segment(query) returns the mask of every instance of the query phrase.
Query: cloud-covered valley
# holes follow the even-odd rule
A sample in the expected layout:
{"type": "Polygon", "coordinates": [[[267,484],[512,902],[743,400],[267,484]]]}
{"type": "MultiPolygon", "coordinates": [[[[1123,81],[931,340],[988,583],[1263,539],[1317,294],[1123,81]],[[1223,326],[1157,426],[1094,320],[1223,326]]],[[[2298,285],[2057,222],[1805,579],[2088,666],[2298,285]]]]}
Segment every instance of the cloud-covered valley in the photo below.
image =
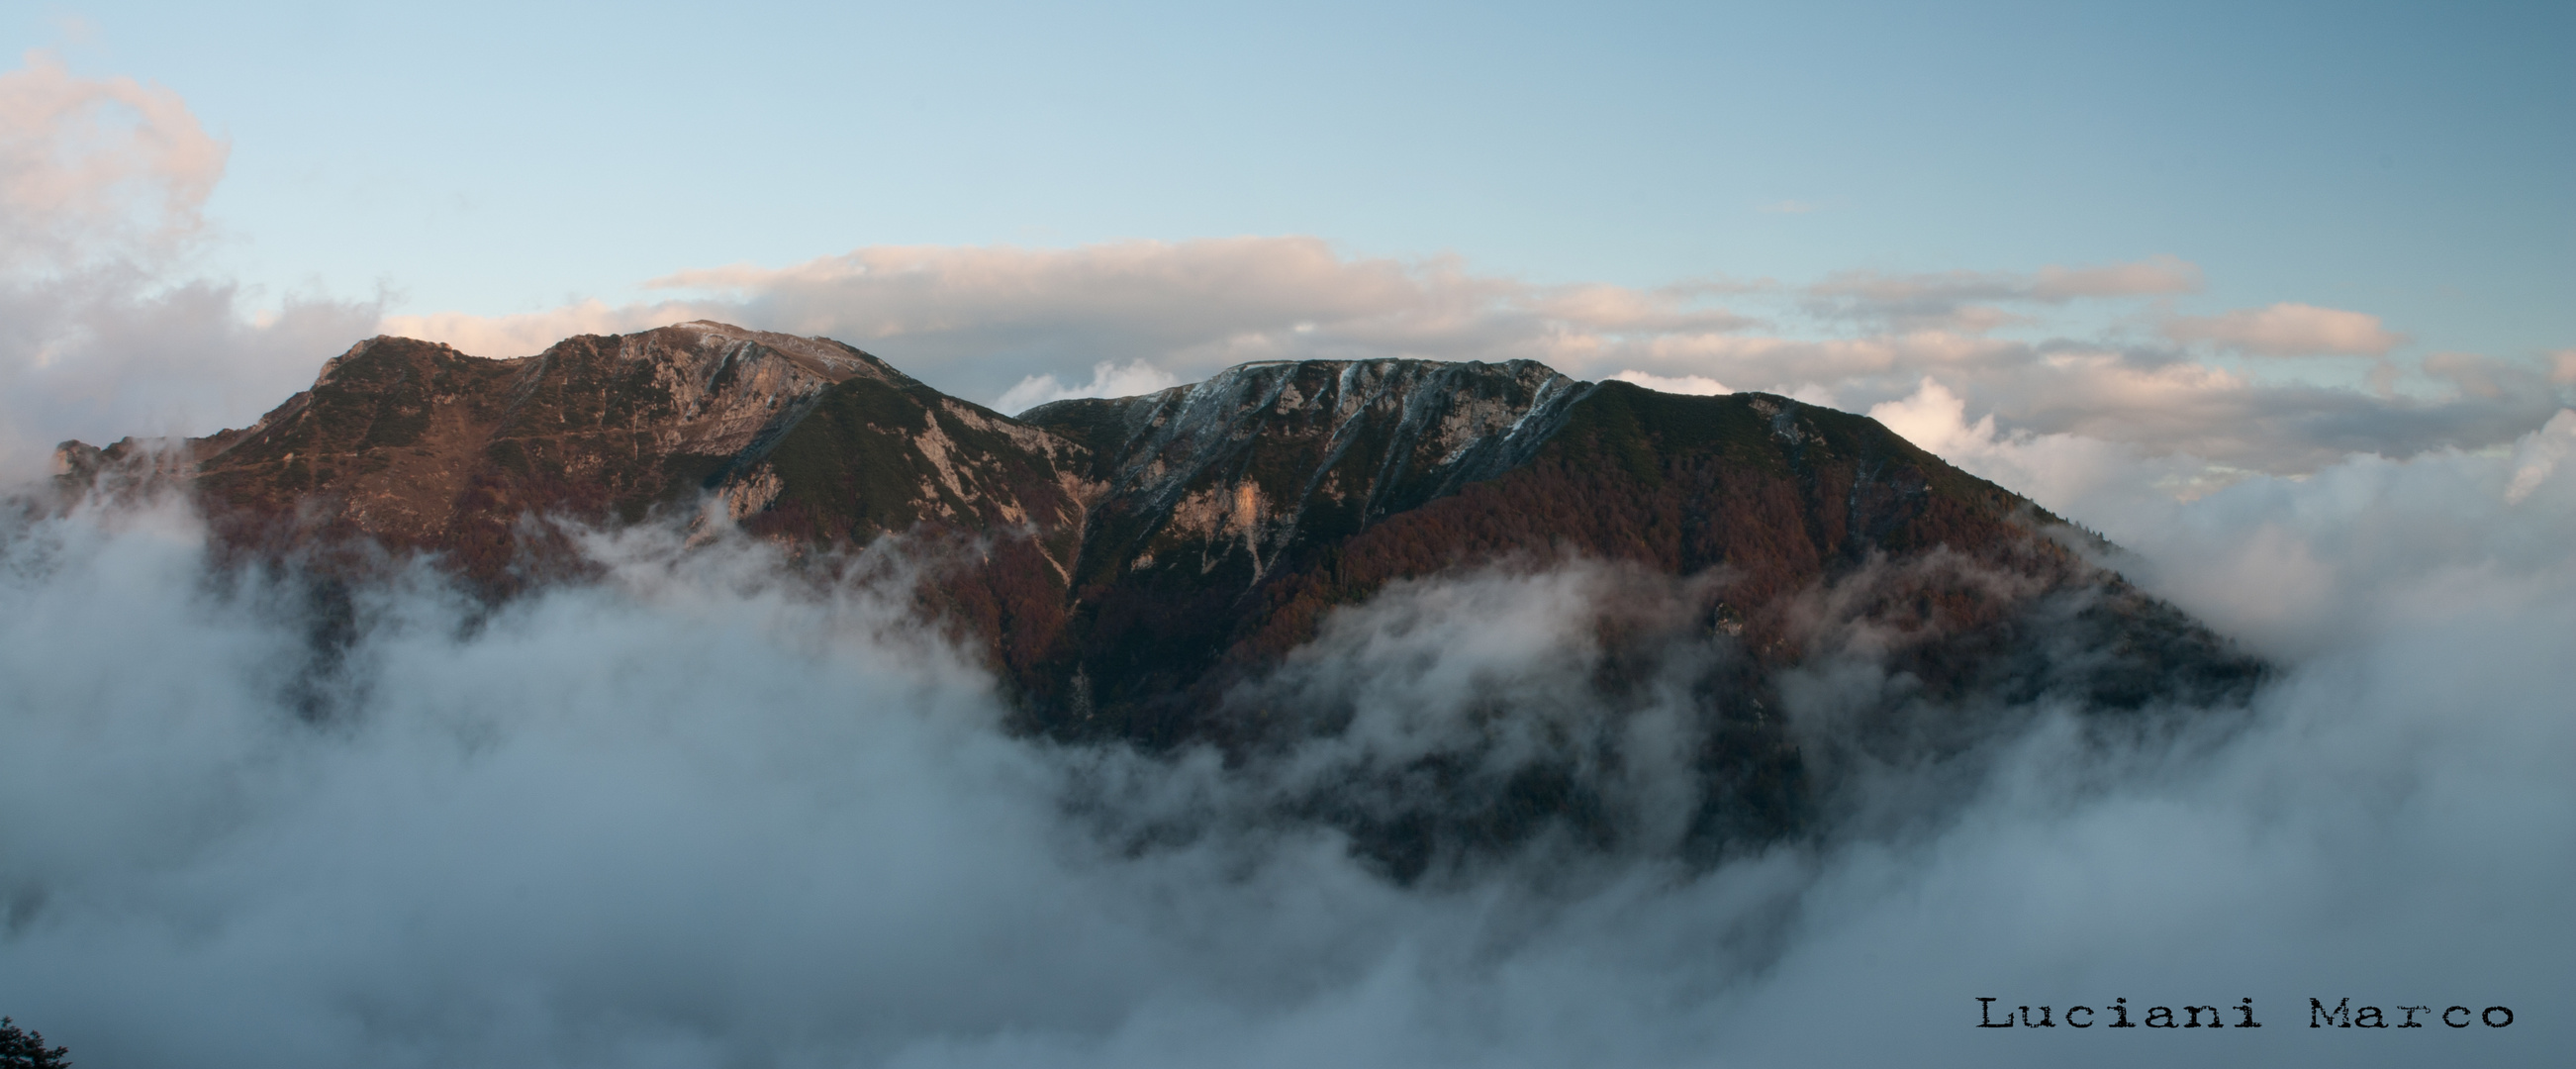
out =
{"type": "MultiPolygon", "coordinates": [[[[0,544],[0,741],[12,770],[0,783],[0,1000],[96,1065],[1341,1064],[2167,1064],[2179,1041],[2213,1064],[2543,1062],[2566,1041],[2568,927],[2555,894],[2576,871],[2575,725],[2565,715],[2576,562],[2558,534],[2576,518],[2568,417],[2501,454],[2349,461],[2304,480],[2255,478],[2188,503],[2139,504],[2125,534],[2157,589],[2257,642],[2283,666],[2246,715],[2177,712],[2140,734],[2046,709],[1964,755],[1849,768],[1836,782],[1841,831],[1699,866],[1654,849],[1527,853],[1423,885],[1390,883],[1322,824],[1243,818],[1286,778],[1439,744],[1442,702],[1485,687],[1512,717],[1588,717],[1580,689],[1601,651],[1584,615],[1620,589],[1596,569],[1470,573],[1402,585],[1335,618],[1287,670],[1378,696],[1387,716],[1285,758],[1272,775],[1008,735],[993,684],[967,657],[905,623],[901,547],[877,546],[861,580],[823,588],[787,577],[765,544],[730,541],[692,551],[651,529],[589,540],[604,577],[485,610],[427,571],[358,592],[346,654],[319,664],[310,591],[292,575],[211,568],[195,518],[169,502],[12,519],[0,544]],[[1976,1031],[1977,995],[2019,1003],[2258,1003],[2268,1028],[2212,1035],[1976,1031]],[[2305,1029],[2307,996],[2363,1003],[2513,1005],[2513,1027],[2368,1036],[2305,1029]],[[1154,843],[1127,832],[1177,821],[1199,832],[1154,843]]],[[[1848,682],[1819,678],[1786,714],[1831,732],[1848,682]]],[[[1659,770],[1632,765],[1638,819],[1651,819],[1659,770]]]]}
{"type": "MultiPolygon", "coordinates": [[[[995,679],[907,613],[918,561],[899,539],[865,550],[842,583],[815,585],[757,540],[593,531],[581,544],[598,575],[491,607],[420,565],[330,602],[307,575],[216,560],[200,518],[169,499],[0,512],[0,1003],[89,1066],[1568,1065],[2552,1064],[2576,1037],[2565,887],[2576,881],[2576,548],[2576,353],[2459,354],[2368,312],[2302,302],[2183,312],[2206,271],[2179,257],[1922,274],[1853,270],[1802,282],[1712,277],[1655,287],[1543,283],[1480,272],[1458,259],[1357,256],[1316,237],[1245,237],[1064,247],[869,247],[785,267],[705,266],[653,279],[647,303],[574,302],[531,315],[388,314],[389,299],[249,292],[207,265],[219,229],[202,215],[226,153],[168,89],[75,75],[41,56],[0,77],[0,464],[12,491],[40,480],[53,442],[243,426],[357,338],[383,330],[519,357],[563,337],[705,317],[853,342],[939,387],[1005,405],[1162,388],[1246,359],[1540,359],[1572,375],[1690,391],[1768,390],[1869,414],[1939,455],[2109,536],[2118,570],[2275,663],[2246,709],[2168,708],[2116,725],[2040,701],[1945,750],[1839,754],[1830,831],[1720,858],[1679,857],[1663,803],[1681,791],[1666,695],[1611,709],[1590,699],[1602,617],[1656,596],[1599,561],[1443,574],[1340,609],[1256,694],[1351,709],[1351,728],[1249,767],[1014,735],[995,679]],[[1506,765],[1567,728],[1614,740],[1612,847],[1550,840],[1409,884],[1296,808],[1320,789],[1446,746],[1506,765]],[[1978,996],[2013,1005],[2259,1005],[2261,1031],[1976,1030],[1978,996]],[[2307,1000],[2515,1007],[2510,1029],[2308,1030],[2307,1000]]],[[[1903,685],[1857,639],[1802,679],[1782,712],[1825,753],[1854,709],[1903,685]]],[[[1716,635],[1675,657],[1728,657],[1716,635]]]]}

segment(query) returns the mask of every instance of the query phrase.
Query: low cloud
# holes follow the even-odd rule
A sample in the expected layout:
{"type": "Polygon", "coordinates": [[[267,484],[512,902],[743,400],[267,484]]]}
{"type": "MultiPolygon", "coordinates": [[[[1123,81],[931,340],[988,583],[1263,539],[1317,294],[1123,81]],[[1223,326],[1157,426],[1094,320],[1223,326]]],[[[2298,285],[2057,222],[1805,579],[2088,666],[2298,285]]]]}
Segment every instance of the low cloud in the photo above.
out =
{"type": "Polygon", "coordinates": [[[1905,399],[1873,406],[1868,414],[1973,474],[2020,489],[2046,508],[2080,520],[2139,553],[2130,574],[2147,577],[2185,608],[2274,655],[2299,658],[2356,639],[2358,634],[2438,619],[2465,604],[2535,606],[2576,587],[2563,553],[2524,542],[2532,524],[2570,503],[2530,507],[2542,487],[2564,484],[2563,459],[2576,453],[2576,409],[2563,408],[2501,449],[2474,451],[2430,446],[2403,462],[2356,450],[2295,480],[2215,467],[2198,457],[2156,453],[2080,433],[2007,432],[1989,415],[1970,420],[1968,402],[1936,378],[1928,377],[1905,399]],[[2530,592],[2494,584],[2499,573],[2549,577],[2530,592]]]}
{"type": "Polygon", "coordinates": [[[2181,342],[2206,342],[2249,354],[2286,357],[2331,355],[2384,356],[2406,339],[2385,329],[2378,317],[2362,313],[2294,303],[2279,303],[2260,309],[2240,310],[2213,317],[2178,317],[2164,324],[2164,335],[2181,342]]]}
{"type": "Polygon", "coordinates": [[[1624,370],[1608,376],[1609,379],[1626,382],[1661,392],[1691,395],[1723,395],[1735,392],[1716,380],[1703,376],[1661,376],[1633,370],[1624,370]]]}
{"type": "MultiPolygon", "coordinates": [[[[1944,455],[2111,535],[2132,578],[2280,660],[2284,671],[2231,732],[2118,733],[2048,708],[1976,752],[1976,778],[1944,765],[1874,770],[1861,799],[1937,798],[1936,817],[1693,869],[1637,854],[1545,875],[1507,869],[1428,889],[1392,886],[1320,827],[1246,821],[1167,848],[1102,834],[1248,804],[1221,761],[1049,745],[1005,734],[994,682],[966,655],[907,625],[899,544],[874,582],[816,591],[766,547],[722,539],[695,552],[653,530],[588,541],[603,577],[486,613],[424,570],[358,592],[356,645],[317,680],[307,588],[295,574],[213,569],[198,519],[171,505],[0,520],[0,1007],[93,1065],[1176,1065],[2165,1064],[2171,1050],[2102,1031],[1976,1031],[1978,995],[2021,1005],[2259,1002],[2267,1028],[2191,1035],[2209,1064],[2550,1064],[2568,1048],[2565,887],[2576,881],[2576,778],[2564,636],[2576,632],[2575,354],[2540,368],[2461,353],[2426,360],[2427,394],[2262,384],[2171,347],[1994,338],[1982,306],[2040,328],[2055,307],[2188,291],[2198,276],[2177,260],[2004,275],[1836,276],[1824,292],[1710,282],[1650,289],[1525,284],[1442,259],[1354,258],[1302,237],[1069,248],[867,249],[786,269],[736,268],[671,276],[672,300],[515,316],[384,319],[487,356],[525,355],[562,336],[707,316],[859,342],[935,383],[981,397],[1123,390],[1258,357],[1537,358],[1584,377],[1781,392],[1873,413],[1944,455]],[[2304,999],[2516,1006],[2515,1028],[2362,1037],[2300,1028],[2304,999]],[[1823,297],[1860,333],[1801,336],[1786,325],[1823,297]]],[[[273,405],[380,318],[376,303],[258,298],[184,270],[223,148],[164,89],[70,74],[40,55],[0,80],[0,475],[20,476],[57,437],[209,429],[273,405]]],[[[1596,663],[1585,615],[1632,592],[1581,565],[1537,574],[1440,576],[1341,611],[1277,687],[1367,686],[1372,732],[1305,757],[1324,770],[1445,742],[1471,716],[1583,712],[1510,700],[1569,692],[1596,663]]],[[[2387,354],[2376,318],[2315,308],[2301,350],[2387,354]]],[[[2282,307],[2197,320],[2173,341],[2250,348],[2282,307]]],[[[1641,761],[1628,800],[1650,815],[1662,772],[1641,761]]]]}
{"type": "MultiPolygon", "coordinates": [[[[1204,815],[1254,812],[1265,793],[1442,748],[1586,717],[1601,611],[1637,612],[1637,578],[1593,566],[1433,578],[1339,612],[1271,687],[1363,703],[1354,729],[1263,774],[1214,760],[1036,743],[1004,734],[992,680],[906,619],[899,558],[866,582],[817,591],[766,547],[723,539],[694,551],[653,530],[588,541],[604,577],[479,615],[426,572],[359,591],[357,643],[328,681],[328,720],[308,723],[289,693],[310,664],[307,598],[293,575],[209,572],[197,523],[181,509],[95,510],[0,529],[0,813],[0,1003],[91,1065],[778,1065],[1699,1064],[2153,1065],[2171,1056],[2154,1034],[1974,1028],[1980,995],[2038,1007],[2255,1003],[2266,1028],[2189,1036],[2209,1065],[2419,1064],[2425,1057],[2545,1065],[2567,1044],[2564,887],[2576,876],[2576,737],[2559,706],[2576,677],[2556,647],[2575,624],[2573,412],[2501,453],[2344,460],[2301,480],[2255,477],[2185,504],[2121,474],[2085,490],[2092,518],[2136,550],[2129,574],[2266,648],[2284,667],[2247,715],[2161,721],[2153,732],[2037,709],[2025,728],[1929,766],[1851,767],[1849,827],[1866,828],[1694,870],[1639,852],[1547,855],[1410,889],[1384,881],[1320,827],[1204,815]],[[2512,1029],[2366,1036],[2304,1028],[2307,997],[2358,1004],[2513,1006],[2512,1029]],[[1140,845],[1114,831],[1196,819],[1196,839],[1140,845]]],[[[1964,456],[2039,465],[2086,446],[2070,438],[2005,439],[1928,384],[1886,414],[1964,456]]],[[[1660,843],[1658,792],[1684,768],[1613,764],[1636,843],[1660,843]]],[[[1663,725],[1653,689],[1620,731],[1645,756],[1663,725]]],[[[1812,686],[1788,715],[1832,719],[1837,689],[1812,686]]]]}
{"type": "Polygon", "coordinates": [[[1182,385],[1180,378],[1137,359],[1124,365],[1102,362],[1094,366],[1091,379],[1086,383],[1068,384],[1050,375],[1031,375],[1001,395],[994,407],[999,411],[1016,414],[1045,403],[1072,398],[1127,397],[1152,393],[1182,385]]]}

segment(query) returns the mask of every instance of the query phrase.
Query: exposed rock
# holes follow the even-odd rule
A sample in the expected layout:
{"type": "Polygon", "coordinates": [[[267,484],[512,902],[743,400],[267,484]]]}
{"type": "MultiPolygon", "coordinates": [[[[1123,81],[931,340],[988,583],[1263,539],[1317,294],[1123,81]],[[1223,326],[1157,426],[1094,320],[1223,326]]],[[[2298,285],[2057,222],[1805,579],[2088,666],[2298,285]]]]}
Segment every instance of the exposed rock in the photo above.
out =
{"type": "MultiPolygon", "coordinates": [[[[1656,687],[1682,686],[1704,710],[1688,759],[1708,783],[1689,840],[1709,851],[1800,827],[1809,752],[1780,718],[1782,672],[1861,655],[1886,673],[1887,697],[1854,722],[1854,745],[1878,733],[1964,746],[1984,708],[2059,700],[2100,711],[2240,699],[2263,667],[2070,549],[2056,517],[1911,445],[1870,419],[1758,393],[1696,398],[1573,380],[1535,362],[1321,361],[1256,363],[1144,397],[1054,402],[1014,418],[945,395],[848,345],[696,322],[619,337],[577,336],[525,360],[483,360],[423,341],[376,337],[327,362],[314,384],[249,427],[183,443],[64,444],[56,481],[70,490],[160,480],[190,484],[229,547],[269,555],[357,544],[431,553],[498,598],[571,559],[545,522],[725,521],[808,552],[900,534],[962,549],[923,591],[926,608],[990,652],[1031,731],[1160,747],[1209,741],[1238,756],[1335,729],[1349,709],[1281,710],[1263,683],[1336,607],[1362,603],[1397,581],[1482,565],[1534,569],[1580,558],[1658,578],[1595,622],[1603,641],[1592,690],[1604,709],[1628,708],[1656,687]]],[[[1399,870],[1418,872],[1458,838],[1504,843],[1603,807],[1588,765],[1539,763],[1498,774],[1454,752],[1420,767],[1355,774],[1443,784],[1419,810],[1355,803],[1367,790],[1310,803],[1399,870]]]]}

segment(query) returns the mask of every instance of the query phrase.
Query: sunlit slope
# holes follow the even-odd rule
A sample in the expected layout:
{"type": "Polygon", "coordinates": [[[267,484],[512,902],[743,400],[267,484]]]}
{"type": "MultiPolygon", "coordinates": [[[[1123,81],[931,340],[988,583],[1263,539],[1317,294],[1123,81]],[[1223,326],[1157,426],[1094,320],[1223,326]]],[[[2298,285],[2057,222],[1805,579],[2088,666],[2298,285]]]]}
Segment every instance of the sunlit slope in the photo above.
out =
{"type": "MultiPolygon", "coordinates": [[[[1581,572],[1582,685],[1573,692],[1479,697],[1495,728],[1402,768],[1355,770],[1305,805],[1403,872],[1460,842],[1506,844],[1603,810],[1601,787],[1638,716],[1671,718],[1700,788],[1690,840],[1705,853],[1807,827],[1815,727],[1794,724],[1802,688],[1838,687],[1832,744],[1915,754],[1949,752],[2046,707],[2098,712],[2237,704],[2264,672],[2260,663],[2093,561],[2115,551],[2006,490],[1962,472],[1866,418],[1759,393],[1699,398],[1571,379],[1535,362],[1321,361],[1253,363],[1150,396],[1057,402],[1013,418],[941,393],[865,353],[836,343],[696,322],[620,337],[579,336],[525,360],[482,360],[426,343],[381,337],[356,346],[254,427],[172,445],[64,445],[65,491],[176,481],[189,487],[234,559],[281,561],[332,578],[324,595],[417,552],[492,601],[585,574],[578,532],[646,523],[768,540],[815,584],[847,581],[851,564],[898,562],[917,573],[917,610],[991,665],[1024,731],[1163,749],[1204,742],[1236,757],[1342,731],[1371,697],[1330,684],[1283,685],[1300,650],[1328,638],[1337,610],[1376,602],[1414,579],[1581,572]],[[1486,743],[1542,721],[1549,740],[1499,773],[1486,743]]],[[[1401,644],[1442,625],[1429,618],[1379,642],[1401,644]]]]}
{"type": "Polygon", "coordinates": [[[2090,541],[2020,497],[1960,471],[1865,418],[1759,393],[1691,398],[1618,383],[1578,384],[1538,365],[1393,362],[1246,365],[1198,385],[1138,398],[1057,402],[1024,417],[1087,444],[1109,492],[1094,509],[1077,574],[1077,610],[1039,704],[1063,727],[1162,740],[1232,732],[1242,725],[1210,722],[1224,689],[1309,638],[1331,607],[1359,602],[1394,580],[1485,564],[1537,569],[1577,557],[1627,562],[1672,577],[1700,577],[1692,625],[1741,642],[1751,663],[1776,667],[1801,661],[1837,616],[1869,615],[1926,685],[1948,690],[2009,682],[2019,690],[2073,686],[2084,701],[2128,707],[2167,692],[2198,697],[2240,686],[2252,670],[2204,630],[2085,561],[2059,537],[2090,541]],[[2123,631],[2080,683],[2053,677],[2024,655],[2023,616],[2040,598],[2081,589],[2095,594],[2064,626],[2123,631]],[[1871,593],[1819,598],[1824,583],[1867,576],[1871,593]]]}

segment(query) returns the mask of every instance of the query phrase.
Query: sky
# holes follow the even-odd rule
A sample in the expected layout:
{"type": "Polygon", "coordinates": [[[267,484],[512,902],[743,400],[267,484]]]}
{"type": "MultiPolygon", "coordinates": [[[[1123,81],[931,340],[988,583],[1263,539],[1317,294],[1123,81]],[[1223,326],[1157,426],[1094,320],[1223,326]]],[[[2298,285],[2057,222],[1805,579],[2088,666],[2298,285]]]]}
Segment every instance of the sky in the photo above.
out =
{"type": "MultiPolygon", "coordinates": [[[[218,400],[201,388],[118,408],[90,388],[94,420],[62,420],[66,434],[199,433],[255,417],[340,347],[377,330],[434,337],[483,356],[527,356],[564,335],[706,315],[851,340],[940,386],[991,404],[1196,378],[1234,358],[1268,355],[1538,356],[1586,378],[1628,372],[1809,395],[1853,410],[1894,398],[1960,350],[2011,344],[2118,350],[2129,367],[2181,362],[2258,385],[2296,383],[2420,400],[2497,388],[2496,368],[2525,373],[2516,390],[2562,394],[2576,373],[2576,219],[2572,12],[2564,5],[2184,4],[1337,6],[1227,10],[1180,6],[445,5],[22,6],[0,28],[28,93],[106,102],[16,118],[12,168],[70,168],[86,152],[195,152],[137,180],[167,182],[157,245],[122,252],[128,298],[211,286],[246,350],[223,358],[265,377],[218,400]],[[1917,348],[1857,387],[1848,368],[1737,367],[1746,347],[1903,344],[1917,348]],[[904,270],[957,303],[936,323],[871,302],[904,270]],[[2167,278],[2031,295],[2040,274],[2164,264],[2167,278]],[[99,94],[117,78],[174,105],[153,121],[99,94]],[[1727,316],[1661,323],[1609,314],[1619,301],[1727,316]],[[1476,315],[1522,320],[1518,337],[1442,331],[1476,315]],[[1396,274],[1432,293],[1365,296],[1369,275],[1396,274]],[[1323,346],[1358,313],[1401,327],[1323,346]],[[1238,242],[1229,263],[1151,252],[1238,242]],[[118,134],[159,124],[163,140],[114,148],[118,134]],[[302,311],[314,332],[266,333],[302,311]]],[[[2286,471],[2356,445],[2400,456],[2433,443],[2488,448],[2545,420],[2554,402],[2382,439],[2318,430],[2322,444],[2209,460],[2286,471]]],[[[2105,421],[2078,402],[1976,396],[2008,429],[2061,430],[2105,421]]],[[[20,284],[102,266],[96,255],[16,264],[20,284]]]]}
{"type": "MultiPolygon", "coordinates": [[[[428,569],[358,591],[351,652],[319,670],[300,577],[210,564],[202,519],[169,500],[0,513],[0,1007],[93,1065],[2163,1065],[2354,1064],[2557,1064],[2570,1041],[2576,825],[2576,301],[2576,10],[2567,5],[2175,4],[1169,7],[519,5],[27,5],[0,14],[0,485],[42,478],[57,441],[200,433],[257,419],[359,338],[397,332],[509,359],[569,336],[702,317],[851,341],[940,387],[997,407],[1161,389],[1249,358],[1521,359],[1687,393],[1763,389],[1857,412],[2120,543],[2120,571],[2277,666],[2247,711],[2176,709],[2171,733],[2109,738],[2063,708],[2020,709],[2027,727],[1914,767],[1851,765],[1827,786],[1860,831],[1685,871],[1654,855],[1519,858],[1429,890],[1388,885],[1312,825],[1264,823],[1279,777],[1437,751],[1486,717],[1612,718],[1578,696],[1599,666],[1598,619],[1643,583],[1597,563],[1433,575],[1336,612],[1264,687],[1351,692],[1359,728],[1248,772],[1009,735],[993,679],[908,620],[907,549],[874,547],[876,580],[815,592],[762,543],[649,529],[581,534],[598,577],[486,612],[428,569]],[[2017,1004],[2258,1002],[2271,1028],[2178,1036],[1975,1030],[1976,996],[2017,1004]],[[2364,1004],[2514,1006],[2516,1026],[2375,1034],[2302,1028],[2310,995],[2364,1004]],[[1123,833],[1177,823],[1199,835],[1141,851],[1123,833]],[[295,719],[307,698],[338,711],[325,730],[295,719]]],[[[1900,687],[1865,643],[1830,636],[1781,715],[1826,754],[1849,688],[1900,687]]],[[[1617,788],[1651,800],[1679,772],[1647,762],[1617,788]]]]}
{"type": "Polygon", "coordinates": [[[221,260],[265,284],[363,296],[383,284],[403,311],[530,312],[574,294],[615,299],[670,271],[745,262],[775,267],[871,245],[1070,245],[1129,239],[1317,234],[1361,256],[1458,254],[1482,270],[1538,281],[1651,285],[1715,275],[1806,280],[1837,270],[1998,270],[2176,255],[2212,265],[2211,302],[2361,305],[2456,346],[2506,355],[2567,344],[2575,319],[2546,299],[2570,282],[2576,221],[2563,181],[2576,150],[2564,119],[2576,78],[2558,61],[2576,29],[2564,5],[2235,4],[1691,5],[1300,5],[1226,11],[1203,5],[605,5],[252,5],[213,10],[168,4],[28,6],[9,22],[9,54],[51,48],[83,75],[132,75],[172,87],[235,154],[208,212],[231,232],[221,260]]]}

